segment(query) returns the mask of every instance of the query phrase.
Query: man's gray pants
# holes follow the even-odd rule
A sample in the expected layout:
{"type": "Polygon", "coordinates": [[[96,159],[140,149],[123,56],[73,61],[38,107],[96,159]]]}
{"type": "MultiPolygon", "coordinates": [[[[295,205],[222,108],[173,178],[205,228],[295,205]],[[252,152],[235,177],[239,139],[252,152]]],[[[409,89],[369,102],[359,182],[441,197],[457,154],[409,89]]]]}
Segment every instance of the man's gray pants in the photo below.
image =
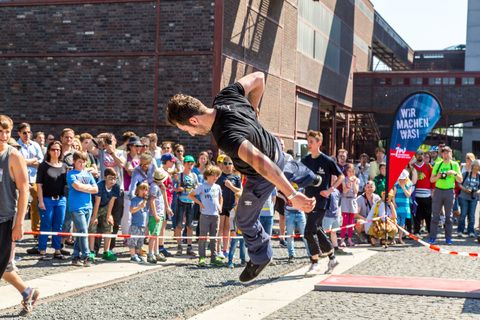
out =
{"type": "Polygon", "coordinates": [[[434,191],[432,198],[432,219],[430,225],[430,238],[436,239],[438,231],[438,226],[442,212],[442,207],[444,208],[445,214],[445,239],[452,239],[452,211],[454,200],[454,189],[449,189],[445,190],[436,188],[434,191]]]}

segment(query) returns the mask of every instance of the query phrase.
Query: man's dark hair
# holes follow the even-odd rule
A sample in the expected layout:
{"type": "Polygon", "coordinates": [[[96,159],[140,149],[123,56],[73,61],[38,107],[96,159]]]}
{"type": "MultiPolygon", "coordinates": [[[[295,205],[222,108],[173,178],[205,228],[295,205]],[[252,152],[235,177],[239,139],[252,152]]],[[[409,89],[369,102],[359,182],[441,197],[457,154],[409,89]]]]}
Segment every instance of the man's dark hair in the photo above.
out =
{"type": "Polygon", "coordinates": [[[199,100],[193,97],[187,95],[181,94],[177,94],[168,101],[167,107],[167,118],[169,123],[175,126],[178,124],[185,125],[190,125],[189,120],[192,117],[198,115],[203,115],[207,109],[199,100]]]}
{"type": "Polygon", "coordinates": [[[28,123],[24,122],[23,122],[18,125],[18,129],[17,131],[19,132],[23,130],[25,128],[31,128],[31,127],[28,123]]]}

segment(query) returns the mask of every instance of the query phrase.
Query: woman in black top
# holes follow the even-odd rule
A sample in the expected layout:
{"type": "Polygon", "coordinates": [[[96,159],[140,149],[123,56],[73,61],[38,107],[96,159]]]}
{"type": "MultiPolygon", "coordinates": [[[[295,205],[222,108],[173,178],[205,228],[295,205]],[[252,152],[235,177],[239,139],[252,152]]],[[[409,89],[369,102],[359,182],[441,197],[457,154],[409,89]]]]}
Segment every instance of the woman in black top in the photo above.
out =
{"type": "MultiPolygon", "coordinates": [[[[41,222],[40,231],[46,231],[61,232],[63,223],[65,218],[66,206],[66,199],[65,194],[67,166],[62,160],[62,145],[58,140],[48,145],[47,151],[44,162],[39,165],[36,181],[37,185],[39,202],[38,206],[41,214],[41,222]]],[[[52,236],[52,246],[55,250],[54,258],[59,259],[65,259],[61,252],[61,236],[52,236]]],[[[39,238],[39,248],[41,259],[45,259],[48,239],[48,235],[41,235],[39,238]]]]}

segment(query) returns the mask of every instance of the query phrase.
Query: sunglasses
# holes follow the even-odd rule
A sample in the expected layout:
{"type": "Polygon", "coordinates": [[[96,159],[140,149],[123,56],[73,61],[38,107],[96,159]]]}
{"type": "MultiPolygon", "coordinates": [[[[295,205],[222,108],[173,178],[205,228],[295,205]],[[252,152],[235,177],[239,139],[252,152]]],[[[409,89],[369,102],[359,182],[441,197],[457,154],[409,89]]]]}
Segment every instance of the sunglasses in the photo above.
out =
{"type": "Polygon", "coordinates": [[[233,162],[223,162],[224,165],[233,165],[233,162]]]}
{"type": "Polygon", "coordinates": [[[55,152],[59,152],[62,150],[60,149],[54,148],[56,149],[53,148],[49,150],[55,152]]]}
{"type": "Polygon", "coordinates": [[[176,150],[177,153],[184,153],[184,150],[176,150]]]}
{"type": "Polygon", "coordinates": [[[32,133],[31,131],[26,131],[22,132],[22,135],[27,135],[28,133],[28,135],[32,133]]]}

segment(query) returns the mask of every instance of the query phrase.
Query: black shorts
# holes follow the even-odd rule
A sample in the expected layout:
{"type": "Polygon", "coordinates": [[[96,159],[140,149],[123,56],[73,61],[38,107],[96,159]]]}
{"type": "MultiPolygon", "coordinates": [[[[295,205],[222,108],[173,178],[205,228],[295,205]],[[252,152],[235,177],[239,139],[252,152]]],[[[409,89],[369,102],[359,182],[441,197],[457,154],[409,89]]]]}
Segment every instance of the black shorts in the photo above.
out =
{"type": "Polygon", "coordinates": [[[275,205],[274,209],[281,215],[283,216],[285,213],[285,201],[282,199],[284,198],[276,197],[275,205]]]}
{"type": "Polygon", "coordinates": [[[220,216],[225,216],[230,217],[230,213],[233,208],[222,208],[222,211],[220,212],[220,216]]]}
{"type": "Polygon", "coordinates": [[[2,277],[8,265],[10,259],[12,247],[12,232],[13,220],[9,220],[0,224],[0,278],[2,277]]]}

